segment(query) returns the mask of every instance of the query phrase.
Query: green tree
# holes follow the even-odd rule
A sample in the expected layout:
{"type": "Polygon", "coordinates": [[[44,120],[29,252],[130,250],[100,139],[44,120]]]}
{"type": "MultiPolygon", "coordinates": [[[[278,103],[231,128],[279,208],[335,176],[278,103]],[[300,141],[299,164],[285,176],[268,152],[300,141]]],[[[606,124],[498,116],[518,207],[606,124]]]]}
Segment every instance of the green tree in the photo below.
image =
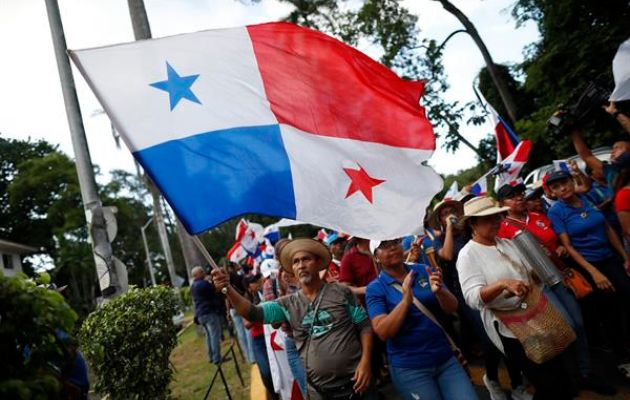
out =
{"type": "MultiPolygon", "coordinates": [[[[95,307],[94,301],[98,292],[92,249],[89,243],[84,212],[74,162],[54,146],[44,141],[35,142],[0,138],[0,208],[0,237],[40,248],[54,260],[55,268],[51,272],[57,285],[69,285],[67,292],[69,302],[82,317],[95,307]]],[[[144,203],[140,185],[136,177],[124,171],[113,171],[109,182],[100,188],[102,202],[107,206],[115,206],[117,210],[118,233],[113,244],[115,254],[128,268],[130,284],[142,286],[148,281],[144,249],[138,229],[149,219],[149,207],[144,203]]],[[[147,230],[149,248],[156,250],[160,248],[154,230],[147,230]]],[[[174,252],[179,265],[184,266],[179,253],[174,252]]],[[[172,235],[170,243],[177,243],[172,235]]],[[[154,251],[153,256],[157,259],[159,254],[154,251]]]]}
{"type": "MultiPolygon", "coordinates": [[[[26,208],[21,208],[10,202],[8,188],[11,183],[20,173],[20,165],[24,160],[49,155],[56,151],[56,147],[44,141],[33,141],[29,139],[25,141],[4,138],[0,136],[0,237],[9,240],[26,243],[35,247],[52,247],[52,239],[47,226],[47,221],[41,219],[33,219],[29,218],[30,210],[26,208]]],[[[26,265],[28,271],[29,265],[26,265]]]]}
{"type": "Polygon", "coordinates": [[[0,397],[4,399],[43,399],[58,398],[61,387],[58,372],[55,367],[60,368],[68,362],[73,340],[62,340],[59,332],[72,333],[77,315],[64,300],[61,294],[56,291],[37,286],[32,282],[20,277],[5,277],[0,274],[0,349],[3,359],[0,365],[0,397]]]}
{"type": "MultiPolygon", "coordinates": [[[[559,104],[566,103],[572,94],[577,94],[584,90],[589,82],[599,78],[612,84],[611,63],[619,44],[630,36],[630,2],[623,0],[612,0],[604,2],[593,0],[558,0],[554,1],[534,0],[518,0],[515,5],[512,13],[519,24],[529,21],[536,23],[541,34],[541,40],[533,44],[527,49],[525,62],[520,66],[526,78],[523,89],[533,101],[532,111],[517,122],[518,130],[543,148],[544,152],[537,153],[546,155],[537,162],[547,162],[554,157],[563,157],[574,153],[570,140],[559,140],[549,135],[546,125],[546,121],[559,104]]],[[[620,127],[606,114],[600,112],[594,114],[592,121],[584,127],[586,138],[592,147],[604,144],[609,144],[613,138],[621,133],[620,127]]]]}

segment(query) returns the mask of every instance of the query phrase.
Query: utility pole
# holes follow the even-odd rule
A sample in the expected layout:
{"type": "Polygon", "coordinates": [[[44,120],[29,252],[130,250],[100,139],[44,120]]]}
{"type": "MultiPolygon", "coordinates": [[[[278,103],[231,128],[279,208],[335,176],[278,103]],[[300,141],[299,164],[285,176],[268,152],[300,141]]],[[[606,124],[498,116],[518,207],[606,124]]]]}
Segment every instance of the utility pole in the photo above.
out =
{"type": "Polygon", "coordinates": [[[517,109],[513,98],[506,83],[491,56],[489,51],[480,36],[474,25],[465,14],[448,0],[435,0],[440,2],[444,9],[456,17],[464,27],[479,49],[485,62],[487,69],[496,88],[508,113],[513,127],[517,117],[517,109]]]}
{"type": "MultiPolygon", "coordinates": [[[[163,212],[160,200],[160,194],[154,183],[145,175],[146,181],[152,196],[155,221],[167,264],[171,280],[174,286],[176,285],[174,264],[164,221],[163,212]]],[[[139,40],[150,39],[152,36],[145,6],[143,0],[128,0],[128,5],[134,33],[135,40],[139,40]]],[[[190,271],[194,265],[202,265],[206,261],[196,248],[190,236],[185,230],[179,220],[177,220],[177,231],[184,256],[189,280],[191,276],[190,271]]]]}
{"type": "MultiPolygon", "coordinates": [[[[104,298],[108,298],[121,294],[122,290],[114,261],[111,244],[108,237],[102,204],[98,195],[92,162],[90,156],[74,81],[67,52],[66,41],[57,0],[46,0],[46,7],[61,84],[67,117],[70,130],[82,200],[88,221],[93,251],[97,266],[97,275],[101,284],[101,291],[104,298]]],[[[126,273],[123,268],[119,273],[126,273]]]]}
{"type": "Polygon", "coordinates": [[[149,270],[151,282],[152,282],[152,286],[156,286],[156,283],[154,271],[147,240],[145,232],[146,229],[152,221],[154,217],[151,217],[140,229],[144,247],[147,261],[147,265],[149,270]]]}

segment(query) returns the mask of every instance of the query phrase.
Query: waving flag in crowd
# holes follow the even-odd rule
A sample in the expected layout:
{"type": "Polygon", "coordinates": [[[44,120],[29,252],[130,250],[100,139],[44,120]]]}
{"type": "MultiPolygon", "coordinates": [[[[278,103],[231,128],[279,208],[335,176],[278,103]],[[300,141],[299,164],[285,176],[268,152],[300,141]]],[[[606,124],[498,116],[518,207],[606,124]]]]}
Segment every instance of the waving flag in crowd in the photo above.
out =
{"type": "Polygon", "coordinates": [[[453,182],[448,190],[445,194],[444,199],[456,199],[459,192],[458,182],[457,181],[453,181],[453,182]]]}
{"type": "Polygon", "coordinates": [[[493,126],[497,150],[497,161],[501,162],[512,154],[520,142],[518,135],[512,130],[506,122],[485,98],[474,84],[473,90],[484,110],[488,113],[491,122],[493,126]]]}
{"type": "Polygon", "coordinates": [[[230,249],[227,254],[227,257],[230,262],[233,262],[238,263],[248,257],[248,254],[246,250],[241,246],[240,242],[236,242],[230,249]]]}
{"type": "Polygon", "coordinates": [[[258,244],[264,241],[263,234],[264,229],[261,224],[252,223],[242,218],[237,225],[235,238],[237,243],[241,245],[250,256],[256,256],[260,252],[258,244]]]}
{"type": "Polygon", "coordinates": [[[328,232],[324,229],[320,229],[317,233],[315,238],[313,239],[324,242],[327,238],[328,236],[328,232]]]}
{"type": "Polygon", "coordinates": [[[487,183],[488,173],[484,175],[472,184],[470,191],[470,193],[476,196],[484,196],[488,194],[488,185],[487,183]]]}
{"type": "Polygon", "coordinates": [[[610,96],[610,101],[621,101],[630,100],[630,39],[626,39],[620,46],[614,58],[612,67],[615,84],[615,87],[610,96]]]}
{"type": "Polygon", "coordinates": [[[567,160],[553,160],[553,162],[554,170],[559,171],[571,172],[569,165],[567,160]]]}
{"type": "Polygon", "coordinates": [[[516,147],[512,153],[495,167],[492,173],[496,176],[495,185],[495,190],[507,183],[511,183],[517,180],[521,171],[528,159],[532,144],[530,140],[522,140],[516,147]]]}
{"type": "Polygon", "coordinates": [[[268,226],[264,228],[263,236],[269,241],[271,245],[274,245],[280,238],[280,233],[279,228],[277,225],[273,224],[268,226]]]}
{"type": "Polygon", "coordinates": [[[435,151],[435,136],[420,101],[424,86],[422,82],[402,80],[390,70],[358,51],[325,34],[288,23],[270,23],[239,28],[214,30],[71,52],[71,56],[137,160],[156,183],[189,232],[197,234],[238,215],[253,213],[291,218],[368,238],[385,239],[403,236],[416,230],[433,195],[441,189],[442,181],[432,169],[421,164],[435,151]]]}
{"type": "Polygon", "coordinates": [[[488,104],[487,106],[489,111],[492,123],[493,123],[497,149],[497,160],[502,161],[508,158],[514,151],[520,142],[518,137],[492,106],[488,104]]]}

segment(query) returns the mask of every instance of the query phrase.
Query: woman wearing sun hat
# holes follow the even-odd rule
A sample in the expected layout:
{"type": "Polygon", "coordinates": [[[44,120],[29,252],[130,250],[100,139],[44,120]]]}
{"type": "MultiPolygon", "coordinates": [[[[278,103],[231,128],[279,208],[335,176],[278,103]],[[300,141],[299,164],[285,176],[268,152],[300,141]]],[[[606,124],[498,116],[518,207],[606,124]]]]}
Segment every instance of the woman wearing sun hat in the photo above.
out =
{"type": "MultiPolygon", "coordinates": [[[[458,312],[460,319],[461,341],[464,352],[469,349],[471,340],[476,335],[481,342],[484,354],[484,365],[486,372],[482,379],[490,394],[491,400],[508,400],[498,381],[499,364],[502,358],[501,354],[493,345],[485,332],[479,311],[468,306],[464,299],[456,267],[457,260],[460,252],[469,239],[458,222],[464,215],[463,202],[451,199],[444,199],[434,206],[432,216],[433,224],[440,230],[441,234],[435,238],[432,245],[444,274],[444,280],[446,284],[457,298],[459,303],[458,312]]],[[[523,384],[520,369],[505,360],[506,365],[510,379],[513,400],[530,400],[531,398],[523,384]]]]}
{"type": "Polygon", "coordinates": [[[541,364],[537,364],[527,358],[523,347],[516,337],[496,316],[493,310],[516,310],[523,306],[522,300],[530,289],[532,284],[529,276],[530,270],[524,265],[516,247],[510,241],[497,238],[501,220],[508,207],[499,207],[491,197],[477,197],[465,203],[462,223],[472,238],[461,251],[457,263],[457,267],[465,300],[470,307],[480,310],[486,332],[496,347],[504,353],[509,360],[519,366],[524,374],[537,390],[534,399],[572,399],[572,384],[559,356],[541,364]],[[516,264],[524,267],[516,269],[516,264]]]}

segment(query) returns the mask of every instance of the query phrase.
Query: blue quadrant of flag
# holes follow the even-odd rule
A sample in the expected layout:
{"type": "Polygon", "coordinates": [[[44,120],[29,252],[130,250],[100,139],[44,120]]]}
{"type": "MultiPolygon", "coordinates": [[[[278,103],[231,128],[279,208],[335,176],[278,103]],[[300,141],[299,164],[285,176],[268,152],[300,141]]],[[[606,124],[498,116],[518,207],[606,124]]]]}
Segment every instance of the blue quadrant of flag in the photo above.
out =
{"type": "Polygon", "coordinates": [[[137,152],[135,155],[151,176],[159,176],[159,188],[176,211],[189,232],[200,232],[206,229],[208,221],[216,225],[237,215],[252,213],[280,216],[295,219],[296,211],[290,163],[282,139],[278,124],[277,125],[237,128],[198,134],[181,139],[168,141],[137,152]]]}

